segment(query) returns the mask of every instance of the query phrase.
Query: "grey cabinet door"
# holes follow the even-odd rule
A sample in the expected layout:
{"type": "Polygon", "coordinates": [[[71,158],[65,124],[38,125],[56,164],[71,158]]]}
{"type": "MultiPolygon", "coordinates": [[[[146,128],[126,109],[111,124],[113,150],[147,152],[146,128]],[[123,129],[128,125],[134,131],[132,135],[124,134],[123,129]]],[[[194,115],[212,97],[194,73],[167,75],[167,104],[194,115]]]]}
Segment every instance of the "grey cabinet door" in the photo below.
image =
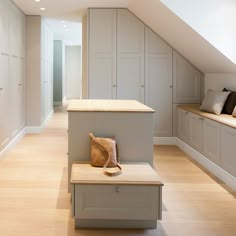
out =
{"type": "Polygon", "coordinates": [[[8,26],[9,22],[8,17],[8,0],[1,0],[0,3],[0,37],[1,41],[0,46],[0,53],[9,54],[9,41],[8,26]]]}
{"type": "Polygon", "coordinates": [[[190,130],[189,129],[190,141],[190,145],[195,149],[200,152],[202,152],[203,148],[203,125],[204,119],[201,117],[191,113],[189,116],[189,124],[190,130]]]}
{"type": "Polygon", "coordinates": [[[236,160],[235,156],[236,138],[236,129],[235,129],[222,125],[221,128],[221,167],[223,168],[232,175],[236,177],[236,160]]]}
{"type": "Polygon", "coordinates": [[[208,119],[206,119],[204,120],[203,139],[203,152],[206,157],[210,160],[216,164],[220,166],[220,148],[221,140],[220,142],[221,136],[221,124],[217,122],[212,121],[208,119]]]}
{"type": "Polygon", "coordinates": [[[8,64],[9,66],[9,57],[6,55],[1,55],[0,53],[0,115],[1,119],[0,126],[0,150],[1,150],[5,147],[9,140],[10,134],[10,124],[9,119],[10,115],[9,110],[9,78],[8,80],[9,69],[8,64]]]}
{"type": "Polygon", "coordinates": [[[176,103],[200,103],[200,95],[201,73],[193,66],[181,56],[176,52],[174,52],[173,55],[173,102],[176,103]]]}
{"type": "Polygon", "coordinates": [[[116,9],[89,9],[89,38],[88,42],[89,54],[88,77],[88,82],[89,86],[88,91],[88,97],[91,99],[116,99],[116,9]]]}
{"type": "Polygon", "coordinates": [[[178,138],[179,138],[183,141],[189,144],[190,140],[190,113],[186,111],[179,109],[178,110],[178,138]]]}
{"type": "Polygon", "coordinates": [[[161,136],[167,137],[172,136],[172,49],[161,39],[153,32],[146,26],[145,33],[145,104],[151,107],[156,110],[154,117],[154,136],[161,136]]]}
{"type": "Polygon", "coordinates": [[[144,103],[144,38],[144,25],[139,19],[126,9],[118,9],[117,12],[117,99],[134,99],[144,103]]]}

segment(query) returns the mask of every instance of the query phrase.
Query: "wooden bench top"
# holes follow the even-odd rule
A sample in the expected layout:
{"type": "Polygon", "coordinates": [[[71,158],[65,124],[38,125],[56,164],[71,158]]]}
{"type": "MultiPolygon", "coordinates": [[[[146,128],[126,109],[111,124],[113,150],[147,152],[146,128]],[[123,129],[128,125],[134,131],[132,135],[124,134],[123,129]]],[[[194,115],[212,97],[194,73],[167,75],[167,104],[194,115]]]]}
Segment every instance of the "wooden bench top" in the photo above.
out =
{"type": "Polygon", "coordinates": [[[71,180],[71,184],[106,184],[141,185],[157,185],[161,186],[164,184],[160,181],[160,177],[157,174],[148,163],[126,164],[121,164],[122,168],[122,172],[120,175],[111,177],[104,174],[102,169],[104,168],[94,167],[89,164],[76,163],[72,165],[71,180]]]}
{"type": "Polygon", "coordinates": [[[190,112],[191,112],[202,117],[207,118],[225,125],[234,128],[236,128],[236,118],[235,118],[231,115],[224,114],[218,115],[202,111],[200,111],[200,105],[198,104],[193,104],[189,105],[181,105],[177,106],[177,108],[190,112]]]}

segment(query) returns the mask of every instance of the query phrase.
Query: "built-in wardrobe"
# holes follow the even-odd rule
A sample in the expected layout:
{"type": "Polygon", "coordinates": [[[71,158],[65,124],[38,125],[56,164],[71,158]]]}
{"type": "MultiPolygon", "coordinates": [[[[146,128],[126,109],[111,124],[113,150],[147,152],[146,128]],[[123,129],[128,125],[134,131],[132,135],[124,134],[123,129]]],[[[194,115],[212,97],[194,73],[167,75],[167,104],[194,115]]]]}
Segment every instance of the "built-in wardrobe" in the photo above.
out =
{"type": "Polygon", "coordinates": [[[0,0],[0,155],[4,153],[5,148],[23,131],[30,131],[28,132],[40,131],[40,128],[53,109],[52,99],[53,77],[53,35],[46,23],[41,16],[25,16],[23,12],[10,0],[0,0]]]}
{"type": "Polygon", "coordinates": [[[161,38],[127,9],[89,9],[88,16],[88,98],[95,99],[135,99],[155,109],[153,137],[170,137],[174,135],[174,127],[176,123],[175,108],[176,104],[187,103],[200,103],[201,72],[197,69],[177,52],[161,38]]]}
{"type": "Polygon", "coordinates": [[[0,3],[0,151],[14,138],[25,125],[25,16],[10,0],[1,0],[0,3]]]}

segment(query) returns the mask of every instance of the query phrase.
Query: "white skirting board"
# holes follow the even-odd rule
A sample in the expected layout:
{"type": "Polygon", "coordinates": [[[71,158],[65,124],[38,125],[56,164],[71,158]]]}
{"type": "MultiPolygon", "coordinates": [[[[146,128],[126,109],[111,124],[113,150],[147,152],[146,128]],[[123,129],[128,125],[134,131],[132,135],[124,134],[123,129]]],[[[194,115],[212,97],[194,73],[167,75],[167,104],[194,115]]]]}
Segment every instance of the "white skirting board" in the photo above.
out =
{"type": "Polygon", "coordinates": [[[25,128],[23,128],[11,141],[0,153],[0,159],[3,159],[5,157],[6,153],[10,151],[24,136],[25,134],[25,128]]]}
{"type": "Polygon", "coordinates": [[[177,146],[186,153],[193,159],[196,161],[208,170],[225,183],[229,186],[235,191],[236,191],[236,177],[235,177],[231,175],[223,169],[211,161],[206,157],[178,138],[176,137],[154,137],[153,140],[154,145],[175,145],[177,146]]]}
{"type": "Polygon", "coordinates": [[[0,159],[3,159],[7,152],[8,152],[23,138],[25,134],[34,133],[40,133],[43,129],[53,114],[54,112],[54,110],[52,110],[41,126],[33,126],[31,127],[27,126],[22,129],[11,141],[1,152],[0,150],[0,159]]]}
{"type": "Polygon", "coordinates": [[[26,126],[25,129],[25,133],[40,133],[48,122],[52,116],[54,112],[54,110],[53,108],[47,117],[44,121],[42,125],[40,126],[26,126]]]}
{"type": "Polygon", "coordinates": [[[203,166],[221,180],[229,186],[235,191],[236,191],[236,177],[233,176],[217,165],[211,161],[206,157],[191,147],[182,141],[180,139],[176,138],[176,145],[186,153],[193,159],[203,166]]]}
{"type": "Polygon", "coordinates": [[[153,144],[156,145],[176,145],[176,137],[153,137],[153,144]]]}

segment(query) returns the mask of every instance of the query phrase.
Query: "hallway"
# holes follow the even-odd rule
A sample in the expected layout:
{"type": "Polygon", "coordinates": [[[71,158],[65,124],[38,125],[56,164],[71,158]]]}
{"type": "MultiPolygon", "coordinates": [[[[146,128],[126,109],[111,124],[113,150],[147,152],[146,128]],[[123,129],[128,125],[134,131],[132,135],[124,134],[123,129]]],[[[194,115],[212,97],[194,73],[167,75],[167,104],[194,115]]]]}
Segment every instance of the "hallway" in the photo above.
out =
{"type": "Polygon", "coordinates": [[[150,236],[196,236],[236,236],[236,194],[214,177],[191,160],[181,150],[174,146],[159,146],[154,149],[155,156],[154,158],[155,166],[164,184],[163,193],[163,220],[159,222],[157,230],[74,230],[70,214],[70,196],[67,191],[67,118],[66,110],[58,108],[42,133],[27,135],[0,161],[0,236],[99,236],[114,236],[139,236],[143,235],[150,236]]]}

